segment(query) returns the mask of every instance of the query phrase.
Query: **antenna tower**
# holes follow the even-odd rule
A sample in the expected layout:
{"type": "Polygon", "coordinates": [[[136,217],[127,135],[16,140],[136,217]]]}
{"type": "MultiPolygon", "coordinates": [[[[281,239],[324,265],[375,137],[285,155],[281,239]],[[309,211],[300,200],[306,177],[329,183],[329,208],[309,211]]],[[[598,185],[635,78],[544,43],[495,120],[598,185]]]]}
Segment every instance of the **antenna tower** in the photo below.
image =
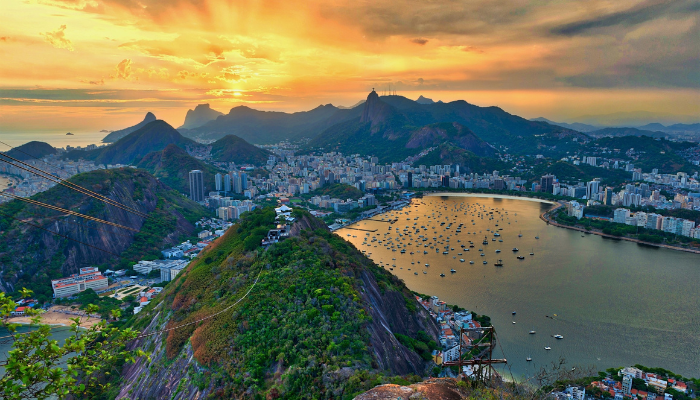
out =
{"type": "Polygon", "coordinates": [[[495,330],[493,326],[490,327],[468,328],[460,327],[459,342],[459,359],[442,363],[443,366],[459,366],[460,370],[460,375],[463,374],[463,366],[472,366],[472,378],[476,381],[484,384],[488,386],[494,376],[493,364],[507,364],[507,359],[494,359],[492,356],[496,343],[495,330]],[[474,331],[481,332],[481,337],[470,344],[466,343],[463,339],[463,334],[474,331]],[[464,359],[471,354],[474,355],[470,358],[464,359]]]}

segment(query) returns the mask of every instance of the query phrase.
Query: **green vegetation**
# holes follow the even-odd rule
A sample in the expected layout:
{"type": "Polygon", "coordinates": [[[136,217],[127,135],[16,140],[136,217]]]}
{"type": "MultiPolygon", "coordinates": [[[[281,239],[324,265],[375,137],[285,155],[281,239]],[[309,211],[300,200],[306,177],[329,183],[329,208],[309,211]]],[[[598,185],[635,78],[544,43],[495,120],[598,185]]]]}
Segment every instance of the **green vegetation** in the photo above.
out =
{"type": "Polygon", "coordinates": [[[13,158],[24,161],[33,159],[34,158],[42,158],[48,155],[57,153],[56,149],[47,143],[36,141],[30,141],[30,142],[23,144],[4,153],[13,158]]]}
{"type": "Polygon", "coordinates": [[[649,172],[654,168],[658,168],[661,173],[675,173],[681,171],[691,173],[699,169],[675,153],[697,145],[696,143],[688,142],[674,142],[663,139],[658,139],[645,136],[623,136],[621,137],[609,137],[597,139],[589,144],[589,151],[594,151],[600,149],[606,149],[612,152],[614,157],[622,157],[629,160],[638,168],[642,168],[644,172],[649,172]],[[630,158],[625,154],[631,150],[635,153],[630,158]]]}
{"type": "Polygon", "coordinates": [[[303,196],[303,197],[310,198],[316,196],[322,196],[327,195],[331,198],[337,198],[342,200],[351,199],[356,200],[362,197],[364,193],[355,187],[350,185],[340,183],[336,183],[325,186],[318,188],[303,196]]]}
{"type": "Polygon", "coordinates": [[[436,350],[440,348],[435,341],[431,338],[423,331],[418,331],[415,339],[403,334],[395,333],[394,336],[398,339],[400,343],[419,354],[426,361],[432,360],[432,350],[436,350]]]}
{"type": "Polygon", "coordinates": [[[226,172],[209,164],[188,155],[185,151],[173,144],[169,144],[164,150],[150,153],[145,156],[138,162],[137,167],[142,168],[147,170],[168,186],[182,193],[189,193],[189,171],[194,170],[199,170],[203,171],[205,187],[205,192],[215,189],[215,174],[220,173],[225,174],[226,172]]]}
{"type": "MultiPolygon", "coordinates": [[[[171,332],[166,341],[166,357],[172,361],[190,342],[196,359],[211,372],[211,380],[222,397],[239,397],[247,390],[256,395],[294,398],[300,392],[319,398],[334,393],[337,398],[352,398],[356,394],[384,381],[383,375],[374,369],[370,348],[370,335],[365,326],[372,321],[359,289],[362,272],[369,271],[383,292],[398,291],[407,299],[411,299],[411,294],[396,277],[375,265],[344,240],[323,229],[306,229],[297,237],[290,238],[263,251],[259,247],[260,239],[274,224],[275,212],[270,208],[246,213],[237,226],[232,227],[216,245],[199,256],[188,269],[166,287],[162,295],[132,319],[131,325],[140,329],[148,324],[157,310],[170,309],[173,313],[167,327],[195,320],[223,309],[242,296],[260,274],[257,284],[245,301],[219,318],[171,332]],[[345,367],[350,368],[349,375],[334,377],[345,367]]],[[[417,338],[401,338],[425,357],[425,351],[434,346],[427,334],[419,334],[417,338]]],[[[295,216],[321,227],[319,222],[302,210],[295,210],[295,216]]]]}
{"type": "MultiPolygon", "coordinates": [[[[51,338],[51,326],[39,324],[39,311],[29,310],[33,323],[32,329],[26,333],[16,334],[18,325],[8,323],[8,317],[17,304],[0,291],[0,326],[14,334],[12,350],[8,352],[6,359],[0,363],[5,372],[0,379],[0,392],[3,398],[12,400],[64,398],[69,395],[78,398],[95,398],[110,388],[110,384],[105,382],[106,374],[114,373],[126,362],[133,362],[135,357],[146,356],[142,350],[129,351],[125,349],[125,344],[136,337],[137,332],[131,329],[118,329],[101,322],[87,329],[82,329],[81,325],[85,323],[84,319],[74,318],[70,329],[72,333],[62,344],[51,338]]],[[[95,313],[98,307],[90,305],[85,308],[88,313],[95,313]]],[[[23,289],[20,296],[27,298],[32,295],[31,291],[23,289]]],[[[114,310],[111,315],[117,319],[120,315],[119,310],[114,310]]]]}
{"type": "Polygon", "coordinates": [[[535,165],[529,178],[539,183],[539,180],[542,175],[551,174],[555,175],[560,182],[571,184],[590,181],[596,178],[600,178],[603,183],[608,186],[617,186],[632,179],[632,173],[619,169],[609,169],[582,164],[576,165],[562,161],[554,161],[545,160],[535,165]]]}
{"type": "Polygon", "coordinates": [[[167,123],[161,120],[155,120],[132,132],[110,145],[105,147],[87,151],[81,150],[74,150],[66,153],[65,158],[77,160],[78,159],[92,160],[97,163],[112,164],[129,164],[137,162],[150,153],[156,151],[160,151],[170,144],[173,144],[183,148],[188,145],[197,145],[197,143],[187,138],[183,137],[180,133],[167,123]]]}
{"type": "Polygon", "coordinates": [[[245,164],[260,165],[265,164],[272,153],[267,150],[254,146],[238,136],[232,135],[227,135],[213,143],[211,153],[213,160],[221,162],[233,162],[237,164],[245,164]]]}
{"type": "Polygon", "coordinates": [[[491,173],[495,170],[503,171],[511,168],[511,165],[492,157],[481,157],[471,152],[450,144],[442,144],[436,149],[414,162],[414,167],[421,165],[438,165],[451,164],[460,165],[460,171],[467,173],[491,173]]]}

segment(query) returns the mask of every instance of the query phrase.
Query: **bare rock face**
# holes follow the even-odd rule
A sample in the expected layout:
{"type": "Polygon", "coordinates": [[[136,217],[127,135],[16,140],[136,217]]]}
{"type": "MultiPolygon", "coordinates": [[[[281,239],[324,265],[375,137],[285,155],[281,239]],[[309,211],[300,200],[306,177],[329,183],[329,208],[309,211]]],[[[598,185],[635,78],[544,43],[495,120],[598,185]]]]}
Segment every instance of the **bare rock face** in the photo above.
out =
{"type": "Polygon", "coordinates": [[[455,379],[451,378],[435,378],[407,386],[402,386],[393,384],[381,385],[374,388],[369,391],[355,397],[354,400],[462,400],[467,398],[467,395],[459,388],[455,379]]]}
{"type": "Polygon", "coordinates": [[[370,306],[368,311],[372,318],[372,322],[368,327],[371,337],[371,350],[380,369],[389,370],[396,374],[404,375],[412,373],[422,375],[425,371],[425,363],[420,356],[404,346],[395,338],[394,333],[415,337],[418,331],[423,331],[434,338],[438,338],[438,330],[437,326],[430,316],[420,306],[416,313],[410,313],[405,305],[405,298],[401,293],[394,291],[386,291],[382,293],[373,275],[367,271],[363,271],[360,277],[363,285],[362,297],[370,306]]]}

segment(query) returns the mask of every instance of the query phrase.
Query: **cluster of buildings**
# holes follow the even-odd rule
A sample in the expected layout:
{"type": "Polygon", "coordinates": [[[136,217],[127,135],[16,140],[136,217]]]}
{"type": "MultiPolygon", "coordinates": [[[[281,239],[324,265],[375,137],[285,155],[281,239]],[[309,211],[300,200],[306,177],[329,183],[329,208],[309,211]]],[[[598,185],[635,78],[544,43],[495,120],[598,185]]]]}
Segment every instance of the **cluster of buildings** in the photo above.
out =
{"type": "Polygon", "coordinates": [[[462,346],[469,346],[472,342],[481,338],[484,332],[477,329],[482,327],[479,322],[474,320],[471,312],[467,311],[454,312],[442,301],[437,296],[433,296],[428,300],[423,300],[420,296],[416,296],[416,299],[420,304],[436,321],[440,329],[439,340],[442,350],[437,350],[433,351],[433,361],[440,366],[444,363],[458,360],[460,353],[460,339],[462,346]],[[462,332],[461,339],[459,333],[462,332]]]}
{"type": "MultiPolygon", "coordinates": [[[[97,165],[90,161],[72,161],[60,159],[56,154],[44,157],[42,160],[31,159],[22,161],[25,163],[47,172],[48,173],[62,179],[67,179],[79,173],[89,172],[98,169],[113,168],[118,166],[101,164],[97,165]]],[[[0,174],[8,175],[16,177],[20,181],[15,185],[4,190],[19,197],[29,197],[37,193],[47,190],[56,185],[56,183],[35,174],[19,168],[7,163],[0,163],[0,174]]],[[[8,197],[0,196],[0,203],[12,200],[8,197]]]]}
{"type": "Polygon", "coordinates": [[[161,282],[165,282],[173,280],[187,265],[189,261],[177,259],[171,259],[167,260],[140,261],[133,266],[134,271],[146,275],[150,274],[154,270],[160,271],[161,282]]]}
{"type": "Polygon", "coordinates": [[[10,312],[10,316],[24,316],[27,312],[28,309],[35,307],[38,303],[38,301],[33,299],[21,299],[16,302],[17,305],[14,310],[10,312]]]}
{"type": "Polygon", "coordinates": [[[333,198],[327,195],[319,196],[315,196],[310,199],[309,203],[317,207],[327,209],[332,209],[338,213],[343,213],[351,210],[355,208],[361,208],[378,205],[378,203],[375,196],[371,194],[365,194],[364,196],[357,200],[350,199],[344,200],[333,198]]]}
{"type": "Polygon", "coordinates": [[[619,371],[617,380],[610,376],[608,376],[604,379],[592,382],[590,387],[595,387],[608,394],[615,400],[635,399],[650,400],[673,400],[673,395],[666,392],[670,389],[689,395],[689,389],[687,383],[670,378],[667,379],[654,373],[648,373],[634,367],[626,367],[619,371]],[[643,380],[647,390],[642,390],[633,388],[633,383],[634,379],[643,380]],[[623,378],[619,382],[619,377],[623,378]]]}
{"type": "Polygon", "coordinates": [[[95,267],[88,267],[79,269],[79,274],[74,274],[66,278],[63,278],[51,281],[51,283],[55,298],[69,297],[74,295],[87,289],[92,289],[96,291],[105,290],[108,286],[108,278],[102,275],[102,273],[95,267]]]}
{"type": "Polygon", "coordinates": [[[643,227],[647,229],[653,229],[693,238],[700,239],[700,229],[696,229],[694,221],[651,213],[640,212],[631,213],[629,209],[619,208],[614,211],[613,222],[634,226],[643,227]]]}
{"type": "Polygon", "coordinates": [[[139,306],[133,308],[133,313],[136,314],[142,310],[145,306],[149,304],[152,299],[164,289],[161,287],[154,287],[148,288],[139,292],[138,297],[139,306]]]}

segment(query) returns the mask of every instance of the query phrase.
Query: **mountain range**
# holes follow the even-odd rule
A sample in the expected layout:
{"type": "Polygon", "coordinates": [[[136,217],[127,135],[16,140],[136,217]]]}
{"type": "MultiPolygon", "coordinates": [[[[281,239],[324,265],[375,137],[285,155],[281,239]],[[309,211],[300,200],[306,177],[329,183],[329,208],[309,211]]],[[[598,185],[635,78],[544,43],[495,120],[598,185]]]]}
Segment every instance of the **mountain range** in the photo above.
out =
{"type": "Polygon", "coordinates": [[[115,142],[133,132],[156,120],[156,116],[152,113],[148,112],[143,120],[137,124],[130,127],[115,131],[112,132],[105,136],[102,140],[103,143],[111,143],[115,142]]]}
{"type": "Polygon", "coordinates": [[[341,151],[346,154],[355,153],[378,156],[383,162],[398,161],[419,153],[426,148],[446,143],[479,156],[492,156],[497,148],[509,149],[522,152],[537,150],[541,144],[555,143],[563,147],[567,143],[590,140],[587,136],[578,132],[540,122],[529,121],[517,116],[509,114],[497,107],[479,107],[463,101],[440,103],[421,104],[401,96],[380,96],[375,92],[371,92],[362,107],[362,112],[355,112],[358,116],[337,124],[328,129],[309,142],[308,148],[341,151]]]}
{"type": "Polygon", "coordinates": [[[197,128],[181,131],[185,136],[196,139],[217,140],[227,135],[232,134],[254,144],[268,144],[277,143],[284,140],[296,140],[314,137],[334,124],[351,118],[362,109],[358,106],[352,109],[341,109],[329,104],[320,106],[309,111],[292,113],[265,111],[260,111],[244,106],[233,107],[228,114],[224,115],[197,128]]]}
{"type": "Polygon", "coordinates": [[[609,127],[592,125],[578,122],[572,123],[555,122],[543,117],[531,119],[537,121],[546,122],[552,125],[560,126],[581,132],[588,133],[595,137],[612,136],[621,136],[630,135],[639,136],[643,135],[648,136],[656,135],[660,132],[672,134],[676,134],[691,133],[700,134],[700,123],[690,124],[684,124],[680,123],[668,125],[664,125],[660,123],[649,123],[644,125],[638,126],[631,125],[627,126],[615,126],[609,127]],[[635,129],[627,133],[622,129],[635,129]]]}

